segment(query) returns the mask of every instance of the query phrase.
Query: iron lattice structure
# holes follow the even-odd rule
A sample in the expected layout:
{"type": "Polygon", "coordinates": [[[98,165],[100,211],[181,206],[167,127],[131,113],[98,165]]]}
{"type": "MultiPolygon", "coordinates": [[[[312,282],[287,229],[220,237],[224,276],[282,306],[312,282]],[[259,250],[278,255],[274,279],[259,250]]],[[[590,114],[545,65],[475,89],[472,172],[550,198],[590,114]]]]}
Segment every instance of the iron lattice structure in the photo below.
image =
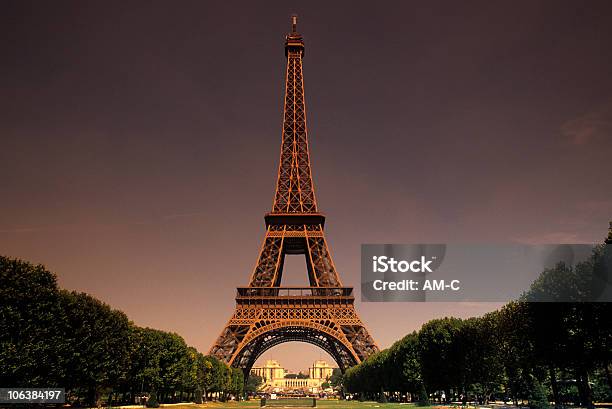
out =
{"type": "Polygon", "coordinates": [[[272,211],[265,215],[266,235],[248,287],[239,287],[237,291],[235,312],[208,353],[231,365],[242,368],[247,375],[256,360],[267,349],[284,342],[299,341],[317,345],[333,357],[342,371],[360,362],[379,349],[355,311],[352,287],[343,287],[329,251],[324,233],[325,216],[318,211],[311,171],[308,146],[302,63],[304,48],[302,36],[296,32],[296,16],[292,20],[292,32],[286,37],[285,52],[287,59],[282,140],[277,182],[272,211]],[[310,287],[280,287],[284,260],[286,254],[304,254],[310,287]]]}

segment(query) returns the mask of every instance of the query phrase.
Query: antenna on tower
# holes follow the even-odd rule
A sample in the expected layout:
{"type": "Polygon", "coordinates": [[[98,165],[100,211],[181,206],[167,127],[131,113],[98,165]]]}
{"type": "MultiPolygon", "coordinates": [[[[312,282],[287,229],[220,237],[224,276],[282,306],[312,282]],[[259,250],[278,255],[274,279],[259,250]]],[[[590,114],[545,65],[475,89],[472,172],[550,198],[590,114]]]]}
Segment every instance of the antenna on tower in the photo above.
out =
{"type": "Polygon", "coordinates": [[[292,28],[292,33],[297,33],[297,16],[298,15],[294,14],[291,16],[292,28]]]}

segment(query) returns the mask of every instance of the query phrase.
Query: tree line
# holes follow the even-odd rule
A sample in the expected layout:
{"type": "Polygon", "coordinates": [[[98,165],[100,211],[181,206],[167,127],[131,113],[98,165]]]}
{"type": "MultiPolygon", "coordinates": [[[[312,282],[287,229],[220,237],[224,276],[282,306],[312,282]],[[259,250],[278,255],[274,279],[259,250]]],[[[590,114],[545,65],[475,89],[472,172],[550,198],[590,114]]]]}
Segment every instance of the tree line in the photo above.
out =
{"type": "Polygon", "coordinates": [[[374,354],[358,365],[348,369],[342,378],[345,391],[364,399],[406,399],[426,404],[429,399],[484,402],[496,399],[518,403],[527,402],[531,407],[546,408],[551,400],[559,407],[569,403],[592,407],[594,401],[612,402],[612,303],[598,303],[586,302],[591,292],[600,290],[605,281],[598,283],[597,278],[611,277],[612,245],[603,245],[596,248],[589,259],[573,267],[560,263],[553,268],[545,270],[521,298],[481,317],[465,319],[449,318],[435,319],[424,324],[420,330],[407,335],[389,348],[374,354]],[[567,300],[568,295],[573,302],[533,302],[533,300],[567,300]]]}
{"type": "MultiPolygon", "coordinates": [[[[186,344],[183,338],[175,333],[137,326],[123,313],[87,294],[68,291],[58,288],[56,276],[42,266],[0,256],[0,385],[15,387],[64,387],[71,403],[93,406],[98,404],[103,396],[109,402],[132,402],[145,393],[149,398],[149,404],[187,400],[197,402],[214,397],[221,399],[243,395],[245,386],[242,370],[230,367],[212,356],[206,356],[186,344]]],[[[251,382],[251,388],[258,387],[251,382]]]]}

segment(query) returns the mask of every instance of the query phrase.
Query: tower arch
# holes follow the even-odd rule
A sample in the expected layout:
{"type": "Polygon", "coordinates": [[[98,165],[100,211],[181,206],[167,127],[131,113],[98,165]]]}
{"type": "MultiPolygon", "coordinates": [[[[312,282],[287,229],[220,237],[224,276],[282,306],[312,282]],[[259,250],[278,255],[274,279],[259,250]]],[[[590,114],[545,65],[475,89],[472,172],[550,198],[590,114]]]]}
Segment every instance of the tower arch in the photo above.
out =
{"type": "Polygon", "coordinates": [[[286,322],[279,325],[265,325],[260,332],[249,340],[244,341],[229,364],[235,367],[242,368],[247,375],[258,358],[271,348],[284,343],[293,342],[302,342],[317,346],[329,354],[334,360],[343,373],[347,368],[357,364],[360,360],[350,344],[338,332],[328,330],[325,326],[310,322],[286,322]]]}

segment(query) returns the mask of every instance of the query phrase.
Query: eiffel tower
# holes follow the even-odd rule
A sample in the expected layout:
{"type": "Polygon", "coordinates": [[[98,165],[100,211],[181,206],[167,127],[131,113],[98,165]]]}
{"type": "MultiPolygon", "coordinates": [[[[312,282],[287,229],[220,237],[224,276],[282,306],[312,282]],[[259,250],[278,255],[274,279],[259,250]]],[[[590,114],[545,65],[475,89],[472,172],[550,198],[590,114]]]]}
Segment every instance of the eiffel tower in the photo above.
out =
{"type": "Polygon", "coordinates": [[[297,341],[313,344],[323,349],[332,356],[342,371],[362,361],[379,348],[356,313],[354,306],[353,288],[343,286],[331,257],[324,235],[325,216],[319,212],[312,179],[308,145],[302,64],[304,53],[304,42],[297,30],[297,16],[292,16],[291,33],[286,36],[285,53],[287,59],[281,151],[276,188],[272,211],[265,215],[266,235],[248,287],[237,287],[236,310],[208,353],[233,366],[242,368],[247,376],[258,357],[273,346],[286,342],[297,341]],[[284,259],[287,254],[304,254],[310,287],[281,287],[284,259]]]}

